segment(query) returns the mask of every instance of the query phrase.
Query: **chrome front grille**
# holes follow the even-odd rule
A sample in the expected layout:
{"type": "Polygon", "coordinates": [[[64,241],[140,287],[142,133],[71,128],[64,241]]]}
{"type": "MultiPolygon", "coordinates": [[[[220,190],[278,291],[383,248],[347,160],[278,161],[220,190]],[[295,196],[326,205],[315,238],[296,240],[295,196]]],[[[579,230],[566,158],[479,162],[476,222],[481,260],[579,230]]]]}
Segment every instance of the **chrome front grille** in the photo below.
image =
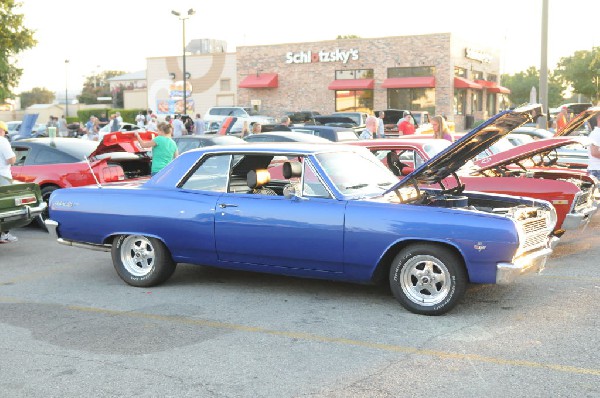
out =
{"type": "Polygon", "coordinates": [[[538,217],[527,219],[522,221],[522,225],[525,236],[524,242],[522,242],[522,251],[524,252],[541,247],[545,247],[548,241],[548,237],[549,231],[547,223],[548,222],[546,217],[538,217]]]}

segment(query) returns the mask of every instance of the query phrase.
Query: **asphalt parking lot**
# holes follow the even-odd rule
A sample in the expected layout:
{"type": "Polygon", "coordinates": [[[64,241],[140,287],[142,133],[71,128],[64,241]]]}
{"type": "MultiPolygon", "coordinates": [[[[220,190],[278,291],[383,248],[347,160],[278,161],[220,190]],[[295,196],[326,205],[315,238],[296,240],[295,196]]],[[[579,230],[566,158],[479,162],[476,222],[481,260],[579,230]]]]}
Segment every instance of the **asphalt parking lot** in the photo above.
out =
{"type": "Polygon", "coordinates": [[[108,253],[61,246],[39,229],[27,227],[13,231],[20,241],[0,246],[0,396],[13,397],[137,396],[144,397],[477,397],[600,397],[599,313],[600,289],[600,216],[595,218],[585,231],[565,234],[542,274],[527,275],[508,286],[473,286],[452,313],[439,317],[414,316],[395,302],[387,288],[291,278],[221,270],[182,264],[166,285],[144,289],[127,286],[116,276],[108,253]]]}

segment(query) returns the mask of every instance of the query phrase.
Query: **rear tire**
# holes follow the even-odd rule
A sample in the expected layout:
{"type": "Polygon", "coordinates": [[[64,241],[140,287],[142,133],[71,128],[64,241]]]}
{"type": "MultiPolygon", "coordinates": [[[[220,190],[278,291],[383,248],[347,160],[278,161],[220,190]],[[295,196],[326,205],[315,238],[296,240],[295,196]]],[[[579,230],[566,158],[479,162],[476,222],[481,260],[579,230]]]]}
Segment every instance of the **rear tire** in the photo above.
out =
{"type": "Polygon", "coordinates": [[[172,259],[170,253],[162,241],[158,239],[139,235],[120,235],[113,242],[111,253],[114,267],[121,279],[132,286],[141,287],[148,287],[160,284],[167,280],[173,273],[176,268],[176,264],[172,259]]]}
{"type": "Polygon", "coordinates": [[[464,295],[468,280],[463,260],[455,253],[446,247],[433,244],[415,244],[402,249],[395,258],[390,269],[389,280],[392,293],[402,306],[413,313],[425,315],[441,315],[453,309],[464,295]]]}

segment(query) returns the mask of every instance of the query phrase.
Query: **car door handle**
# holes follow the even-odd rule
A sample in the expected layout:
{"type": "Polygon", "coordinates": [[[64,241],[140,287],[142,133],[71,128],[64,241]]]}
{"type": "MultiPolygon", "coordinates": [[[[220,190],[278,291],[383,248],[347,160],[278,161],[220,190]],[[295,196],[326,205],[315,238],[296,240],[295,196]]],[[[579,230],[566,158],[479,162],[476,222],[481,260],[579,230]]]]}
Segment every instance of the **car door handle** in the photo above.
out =
{"type": "Polygon", "coordinates": [[[238,205],[234,204],[219,203],[221,204],[217,205],[221,208],[234,207],[238,207],[238,205]]]}

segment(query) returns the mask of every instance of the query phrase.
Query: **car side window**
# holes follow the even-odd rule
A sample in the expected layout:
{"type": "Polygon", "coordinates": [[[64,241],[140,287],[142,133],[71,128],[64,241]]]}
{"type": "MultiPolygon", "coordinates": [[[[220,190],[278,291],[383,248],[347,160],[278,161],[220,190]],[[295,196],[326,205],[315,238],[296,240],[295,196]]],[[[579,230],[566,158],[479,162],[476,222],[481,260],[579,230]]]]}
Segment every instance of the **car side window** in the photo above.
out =
{"type": "Polygon", "coordinates": [[[231,155],[219,155],[210,157],[201,164],[184,183],[180,188],[192,190],[200,190],[218,192],[227,192],[227,184],[231,155]]]}
{"type": "Polygon", "coordinates": [[[23,166],[29,154],[29,149],[24,147],[13,147],[13,152],[15,153],[16,157],[15,166],[23,166]]]}
{"type": "Polygon", "coordinates": [[[33,163],[38,165],[45,164],[68,163],[73,163],[73,157],[57,151],[46,149],[40,149],[35,156],[33,163]]]}
{"type": "Polygon", "coordinates": [[[308,162],[304,162],[303,183],[302,195],[308,197],[331,198],[331,195],[308,162]]]}

